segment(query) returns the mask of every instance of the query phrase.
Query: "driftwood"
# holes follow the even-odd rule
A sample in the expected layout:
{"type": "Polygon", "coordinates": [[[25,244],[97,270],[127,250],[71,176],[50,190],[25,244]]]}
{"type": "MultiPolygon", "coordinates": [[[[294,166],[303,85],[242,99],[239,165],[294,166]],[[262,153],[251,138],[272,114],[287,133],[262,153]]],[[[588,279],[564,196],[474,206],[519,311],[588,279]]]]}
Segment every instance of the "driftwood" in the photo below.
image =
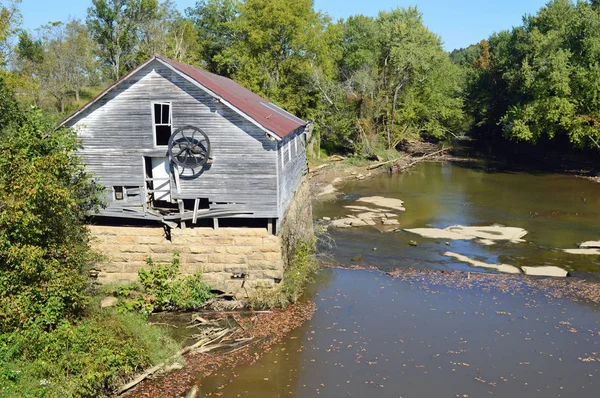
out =
{"type": "Polygon", "coordinates": [[[320,165],[310,170],[310,172],[311,174],[317,172],[317,171],[327,167],[331,165],[330,163],[327,163],[320,165]]]}
{"type": "Polygon", "coordinates": [[[218,348],[227,347],[237,347],[238,343],[209,345],[216,342],[218,340],[222,340],[228,334],[232,333],[236,328],[231,328],[229,329],[223,329],[208,337],[203,338],[194,344],[182,349],[176,354],[171,357],[166,361],[159,364],[149,369],[130,382],[123,386],[117,391],[117,395],[120,395],[134,387],[150,376],[162,369],[169,361],[192,351],[199,353],[203,353],[211,351],[218,348]]]}
{"type": "MultiPolygon", "coordinates": [[[[411,162],[401,167],[400,170],[402,170],[410,167],[426,159],[437,155],[446,151],[446,149],[445,148],[429,154],[428,154],[418,158],[411,162]]],[[[400,160],[401,159],[396,159],[388,161],[379,163],[372,165],[367,168],[369,170],[377,169],[378,168],[386,165],[391,164],[392,166],[400,160]]]]}

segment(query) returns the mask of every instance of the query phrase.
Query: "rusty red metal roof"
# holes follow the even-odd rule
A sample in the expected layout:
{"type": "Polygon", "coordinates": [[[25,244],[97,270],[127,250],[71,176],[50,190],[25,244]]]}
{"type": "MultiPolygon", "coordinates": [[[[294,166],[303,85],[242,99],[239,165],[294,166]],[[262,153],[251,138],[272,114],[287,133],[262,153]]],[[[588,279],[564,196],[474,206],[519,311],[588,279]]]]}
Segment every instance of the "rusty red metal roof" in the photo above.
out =
{"type": "Polygon", "coordinates": [[[302,126],[307,126],[306,122],[256,94],[232,80],[173,60],[159,55],[154,55],[135,68],[128,74],[111,85],[87,104],[59,124],[61,125],[74,117],[103,96],[114,87],[135,73],[154,59],[158,60],[170,66],[180,73],[186,76],[216,95],[222,100],[267,130],[283,138],[302,126]]]}

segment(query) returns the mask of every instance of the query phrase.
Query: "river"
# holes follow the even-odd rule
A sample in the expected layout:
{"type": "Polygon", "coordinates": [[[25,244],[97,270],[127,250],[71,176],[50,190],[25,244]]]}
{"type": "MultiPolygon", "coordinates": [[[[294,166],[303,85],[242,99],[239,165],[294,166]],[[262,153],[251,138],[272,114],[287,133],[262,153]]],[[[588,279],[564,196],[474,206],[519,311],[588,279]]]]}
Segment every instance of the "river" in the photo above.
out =
{"type": "Polygon", "coordinates": [[[561,250],[576,248],[579,243],[592,240],[600,240],[600,184],[569,175],[521,172],[486,168],[484,163],[431,163],[420,164],[404,174],[385,174],[361,181],[351,180],[345,183],[342,194],[335,200],[314,204],[316,218],[345,216],[349,211],[343,206],[354,204],[357,198],[374,195],[402,199],[406,210],[399,217],[401,229],[428,227],[443,228],[454,225],[487,225],[498,224],[526,229],[528,233],[524,238],[526,242],[518,244],[504,243],[488,246],[472,241],[451,241],[422,238],[408,232],[383,233],[378,229],[370,227],[338,230],[330,227],[329,232],[335,241],[335,246],[324,248],[334,261],[347,265],[355,255],[361,254],[363,265],[374,265],[384,270],[395,268],[420,268],[474,270],[469,266],[441,254],[449,250],[489,263],[504,263],[518,266],[556,266],[571,271],[600,272],[600,256],[591,256],[568,254],[561,250]],[[415,241],[418,246],[410,246],[409,241],[415,241]]]}
{"type": "MultiPolygon", "coordinates": [[[[308,294],[318,304],[315,316],[268,352],[256,364],[223,371],[198,381],[200,396],[247,397],[481,397],[491,395],[518,398],[549,397],[597,397],[600,390],[600,306],[582,301],[553,298],[536,289],[494,289],[475,287],[468,289],[430,285],[425,277],[412,284],[375,270],[324,269],[308,294]]],[[[526,229],[528,233],[520,243],[511,242],[483,245],[474,241],[449,241],[424,238],[403,231],[385,232],[373,227],[328,230],[337,245],[323,245],[328,260],[343,264],[374,265],[383,270],[395,268],[420,268],[483,271],[441,255],[449,250],[487,262],[504,262],[518,267],[549,265],[572,271],[600,272],[600,256],[567,255],[562,249],[573,248],[583,241],[600,239],[600,184],[572,176],[495,170],[458,163],[424,163],[402,175],[382,175],[368,180],[347,182],[337,200],[315,204],[315,218],[345,216],[346,206],[362,196],[376,195],[402,199],[407,210],[398,217],[402,228],[503,224],[526,229]],[[363,256],[359,262],[350,260],[358,254],[363,256]]]]}

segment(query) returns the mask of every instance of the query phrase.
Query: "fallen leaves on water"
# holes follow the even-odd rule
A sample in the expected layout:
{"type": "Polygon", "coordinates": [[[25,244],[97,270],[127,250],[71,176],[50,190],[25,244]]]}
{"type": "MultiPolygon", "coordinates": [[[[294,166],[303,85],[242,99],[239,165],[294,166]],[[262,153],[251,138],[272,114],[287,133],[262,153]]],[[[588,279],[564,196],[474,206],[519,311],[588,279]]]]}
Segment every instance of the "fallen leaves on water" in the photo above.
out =
{"type": "MultiPolygon", "coordinates": [[[[230,338],[239,339],[253,337],[257,342],[231,353],[214,353],[194,354],[186,356],[187,365],[184,369],[146,380],[138,385],[135,389],[122,396],[129,398],[164,397],[180,397],[196,380],[213,374],[222,369],[232,369],[241,364],[252,364],[259,360],[263,354],[269,351],[271,346],[282,341],[290,332],[300,326],[314,314],[317,306],[312,302],[288,306],[286,309],[276,309],[269,313],[258,313],[251,317],[245,318],[239,321],[242,327],[236,330],[230,338]]],[[[213,395],[222,396],[223,392],[217,392],[213,395]]]]}

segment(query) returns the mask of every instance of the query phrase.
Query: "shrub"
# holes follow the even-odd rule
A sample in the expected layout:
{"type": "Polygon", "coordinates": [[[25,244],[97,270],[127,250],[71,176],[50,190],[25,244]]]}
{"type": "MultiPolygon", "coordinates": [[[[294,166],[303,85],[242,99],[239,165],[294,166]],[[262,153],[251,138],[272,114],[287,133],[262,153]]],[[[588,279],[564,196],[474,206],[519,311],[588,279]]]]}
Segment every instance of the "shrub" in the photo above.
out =
{"type": "Polygon", "coordinates": [[[75,134],[69,129],[55,130],[39,110],[33,109],[24,113],[18,123],[14,121],[4,126],[0,139],[0,265],[0,333],[37,325],[47,329],[55,326],[66,316],[76,316],[83,309],[87,299],[84,289],[86,281],[83,271],[94,259],[88,247],[88,233],[83,221],[88,212],[98,207],[100,187],[93,184],[74,151],[78,146],[75,134]]]}
{"type": "Polygon", "coordinates": [[[139,269],[138,274],[139,284],[134,289],[132,285],[117,287],[113,293],[122,298],[118,307],[123,311],[135,310],[148,315],[155,310],[187,310],[200,308],[213,295],[208,284],[203,280],[200,272],[193,275],[182,277],[179,271],[180,265],[179,255],[174,252],[172,263],[157,264],[150,257],[146,261],[150,269],[139,269]]]}

